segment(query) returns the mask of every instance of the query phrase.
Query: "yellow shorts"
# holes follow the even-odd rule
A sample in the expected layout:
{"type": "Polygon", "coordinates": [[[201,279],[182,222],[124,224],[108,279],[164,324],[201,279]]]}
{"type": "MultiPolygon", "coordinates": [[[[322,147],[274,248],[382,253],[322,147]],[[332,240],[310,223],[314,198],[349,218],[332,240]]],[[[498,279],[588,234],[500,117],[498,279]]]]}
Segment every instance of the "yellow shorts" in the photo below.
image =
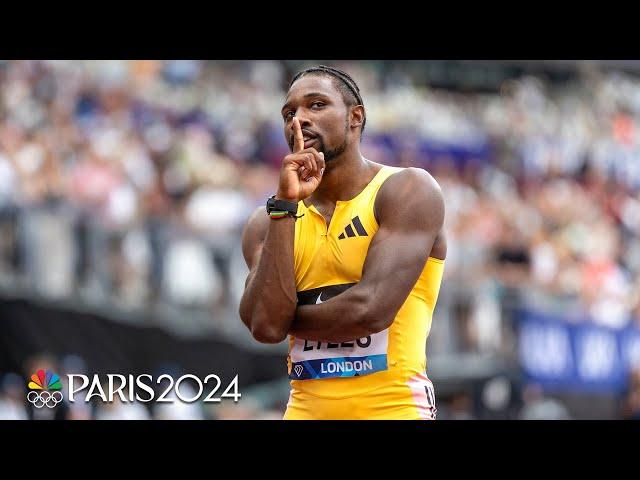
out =
{"type": "Polygon", "coordinates": [[[407,382],[378,388],[361,395],[344,398],[324,398],[296,389],[292,389],[286,411],[283,420],[417,420],[421,419],[430,420],[435,420],[436,416],[435,396],[432,383],[425,373],[408,378],[407,382]]]}

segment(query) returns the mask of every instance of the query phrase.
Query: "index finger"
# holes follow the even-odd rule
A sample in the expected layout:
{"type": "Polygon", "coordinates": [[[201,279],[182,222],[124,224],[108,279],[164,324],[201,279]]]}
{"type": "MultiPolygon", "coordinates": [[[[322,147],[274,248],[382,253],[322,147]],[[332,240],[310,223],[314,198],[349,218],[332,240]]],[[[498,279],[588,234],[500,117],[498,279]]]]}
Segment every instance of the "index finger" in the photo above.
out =
{"type": "Polygon", "coordinates": [[[297,117],[294,117],[293,122],[294,145],[293,152],[301,152],[304,148],[304,139],[299,121],[297,117]]]}

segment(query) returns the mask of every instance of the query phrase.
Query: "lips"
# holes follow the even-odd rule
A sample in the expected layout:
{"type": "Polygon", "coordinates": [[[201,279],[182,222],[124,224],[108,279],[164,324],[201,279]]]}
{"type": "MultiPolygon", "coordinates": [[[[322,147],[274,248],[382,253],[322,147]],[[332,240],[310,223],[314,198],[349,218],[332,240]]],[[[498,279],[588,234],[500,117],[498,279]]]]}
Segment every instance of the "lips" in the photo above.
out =
{"type": "Polygon", "coordinates": [[[316,136],[318,135],[311,131],[306,129],[302,129],[301,131],[305,140],[314,138],[318,137],[316,136]]]}
{"type": "Polygon", "coordinates": [[[304,129],[302,130],[304,143],[304,148],[309,148],[314,144],[317,137],[317,135],[309,130],[304,129]]]}
{"type": "MultiPolygon", "coordinates": [[[[304,144],[304,149],[308,148],[314,144],[320,136],[311,131],[306,129],[302,129],[303,138],[304,144]]],[[[294,142],[294,138],[293,133],[290,138],[289,145],[293,149],[294,142]]]]}

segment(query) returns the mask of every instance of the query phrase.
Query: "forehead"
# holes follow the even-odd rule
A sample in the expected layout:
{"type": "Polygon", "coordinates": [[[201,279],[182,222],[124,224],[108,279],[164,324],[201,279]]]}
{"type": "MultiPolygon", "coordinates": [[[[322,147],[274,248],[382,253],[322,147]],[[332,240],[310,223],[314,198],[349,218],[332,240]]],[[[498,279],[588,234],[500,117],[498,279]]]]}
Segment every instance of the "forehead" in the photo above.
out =
{"type": "Polygon", "coordinates": [[[309,74],[295,81],[289,90],[284,102],[288,102],[303,98],[305,94],[314,93],[319,93],[329,97],[340,96],[340,93],[336,87],[332,78],[326,75],[319,75],[309,74]]]}

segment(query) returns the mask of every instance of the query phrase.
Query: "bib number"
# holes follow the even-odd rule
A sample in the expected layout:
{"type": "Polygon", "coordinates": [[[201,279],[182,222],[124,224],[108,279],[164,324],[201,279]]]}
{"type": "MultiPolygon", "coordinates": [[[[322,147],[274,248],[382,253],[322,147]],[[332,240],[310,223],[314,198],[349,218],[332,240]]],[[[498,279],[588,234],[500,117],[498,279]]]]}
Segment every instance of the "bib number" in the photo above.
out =
{"type": "Polygon", "coordinates": [[[333,343],[295,339],[291,352],[292,367],[289,377],[294,380],[321,379],[326,378],[361,376],[387,369],[387,359],[388,329],[375,334],[349,342],[333,343]]]}

